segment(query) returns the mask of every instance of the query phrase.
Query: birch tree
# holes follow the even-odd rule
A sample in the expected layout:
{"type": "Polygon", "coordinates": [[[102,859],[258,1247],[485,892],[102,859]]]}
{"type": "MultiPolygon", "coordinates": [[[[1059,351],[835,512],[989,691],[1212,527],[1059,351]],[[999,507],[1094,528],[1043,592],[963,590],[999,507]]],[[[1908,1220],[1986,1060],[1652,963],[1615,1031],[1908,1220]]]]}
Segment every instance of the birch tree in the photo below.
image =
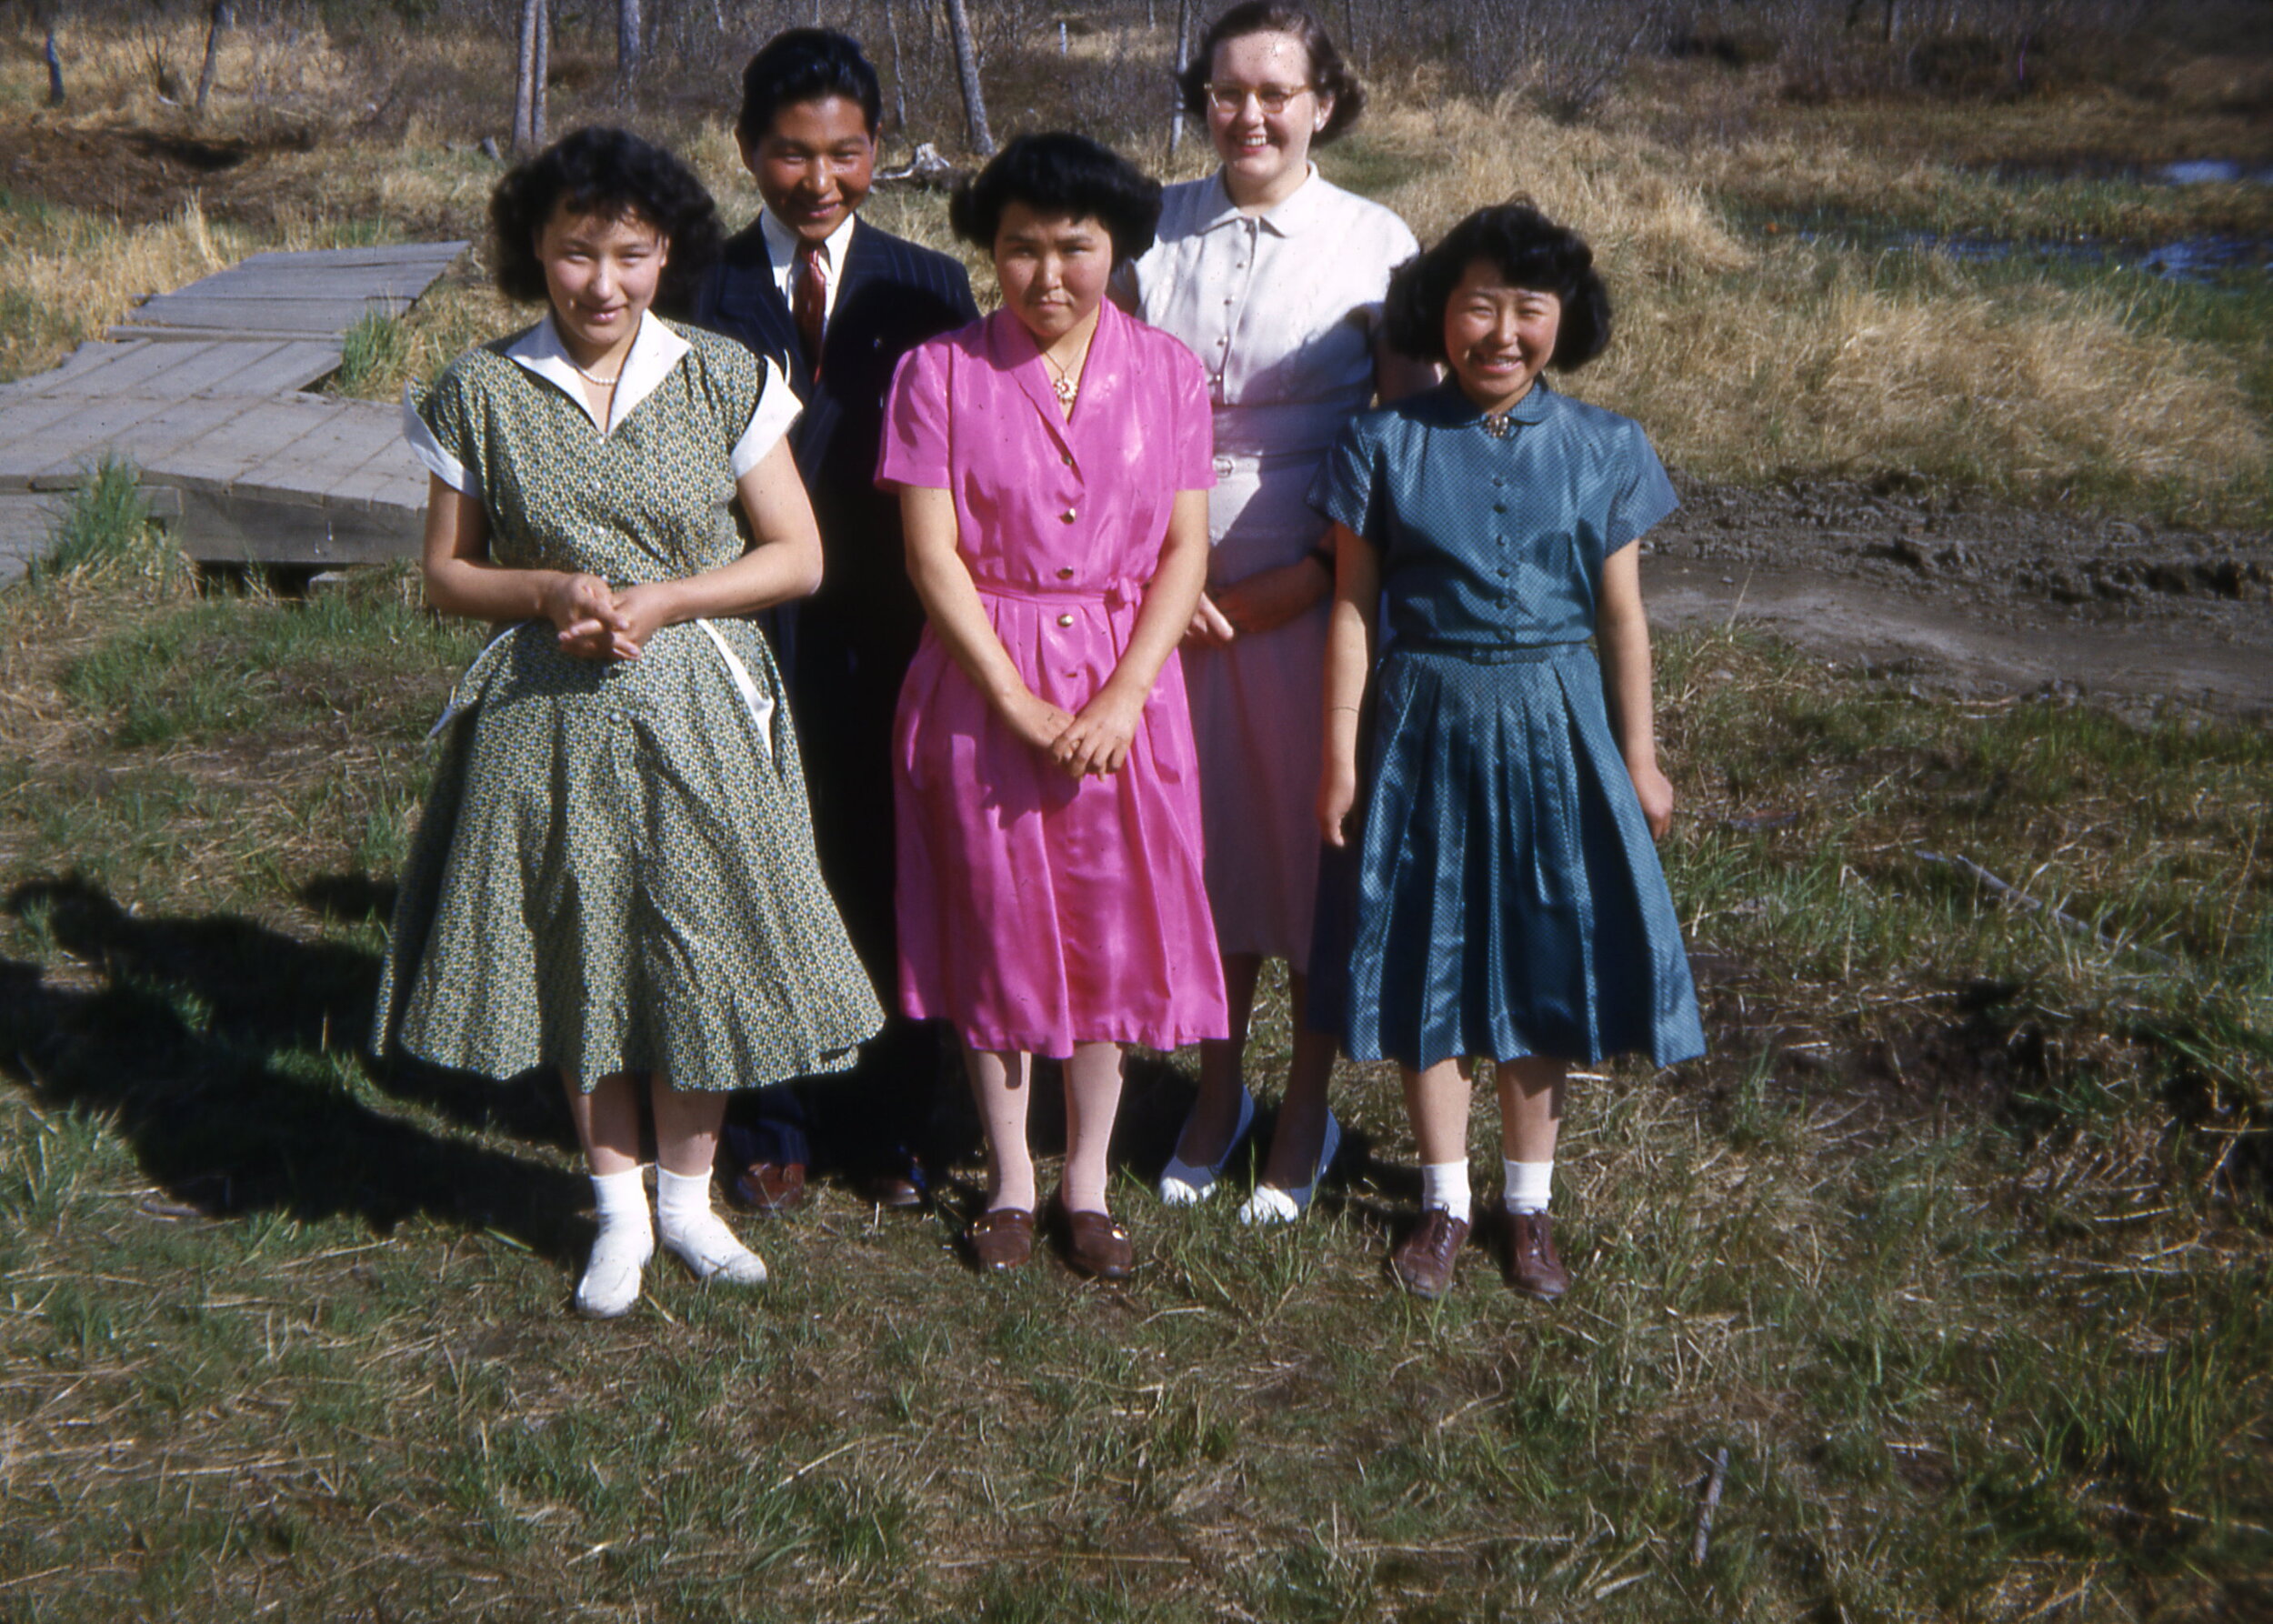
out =
{"type": "Polygon", "coordinates": [[[959,77],[969,142],[979,156],[991,156],[996,149],[987,122],[979,76],[976,52],[965,0],[943,0],[959,77]]]}

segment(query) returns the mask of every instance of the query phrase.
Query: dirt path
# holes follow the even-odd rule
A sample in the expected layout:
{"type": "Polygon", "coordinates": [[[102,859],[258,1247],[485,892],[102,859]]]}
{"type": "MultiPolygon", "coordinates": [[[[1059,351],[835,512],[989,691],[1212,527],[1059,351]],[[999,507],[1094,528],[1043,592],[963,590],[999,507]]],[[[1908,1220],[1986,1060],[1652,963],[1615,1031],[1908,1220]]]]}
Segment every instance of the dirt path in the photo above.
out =
{"type": "Polygon", "coordinates": [[[1761,492],[1679,480],[1686,506],[1650,537],[1644,586],[1653,622],[1667,628],[1730,622],[1770,631],[1825,658],[1909,669],[1934,685],[1983,692],[2054,688],[2144,707],[2168,698],[2246,715],[2273,715],[2273,536],[2158,529],[2149,524],[1966,503],[1935,505],[1828,483],[1761,492]]]}

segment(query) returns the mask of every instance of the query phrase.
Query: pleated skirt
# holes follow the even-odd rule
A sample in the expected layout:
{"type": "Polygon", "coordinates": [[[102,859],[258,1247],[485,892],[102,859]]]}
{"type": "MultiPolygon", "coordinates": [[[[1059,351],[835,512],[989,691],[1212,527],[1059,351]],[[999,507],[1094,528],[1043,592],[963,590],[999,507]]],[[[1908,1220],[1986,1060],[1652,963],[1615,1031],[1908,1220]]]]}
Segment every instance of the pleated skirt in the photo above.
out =
{"type": "Polygon", "coordinates": [[[1366,801],[1360,838],[1324,865],[1311,961],[1312,1024],[1337,1036],[1351,1058],[1425,1068],[1447,1058],[1547,1057],[1592,1063],[1620,1052],[1643,1052],[1662,1067],[1705,1051],[1688,961],[1655,845],[1608,723],[1599,667],[1590,647],[1576,644],[1471,655],[1391,648],[1378,670],[1370,708],[1366,801]]]}

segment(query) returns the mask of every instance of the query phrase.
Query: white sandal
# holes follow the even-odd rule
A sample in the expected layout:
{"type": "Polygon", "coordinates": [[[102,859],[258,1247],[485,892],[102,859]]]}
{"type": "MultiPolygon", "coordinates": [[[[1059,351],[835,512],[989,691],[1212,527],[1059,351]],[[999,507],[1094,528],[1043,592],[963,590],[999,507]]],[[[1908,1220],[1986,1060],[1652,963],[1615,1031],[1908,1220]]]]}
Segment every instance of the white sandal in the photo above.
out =
{"type": "Polygon", "coordinates": [[[1211,1166],[1195,1167],[1171,1153],[1157,1183],[1157,1194],[1164,1206],[1177,1207],[1195,1205],[1207,1197],[1252,1126],[1256,1107],[1252,1096],[1242,1087],[1239,1113],[1234,1132],[1220,1157],[1211,1166]]]}
{"type": "Polygon", "coordinates": [[[1329,1108],[1317,1161],[1311,1181],[1287,1191],[1267,1183],[1259,1183],[1247,1202],[1237,1211],[1239,1221],[1249,1226],[1291,1223],[1302,1217],[1312,1203],[1317,1187],[1335,1159],[1340,1148],[1341,1128],[1329,1108]]]}

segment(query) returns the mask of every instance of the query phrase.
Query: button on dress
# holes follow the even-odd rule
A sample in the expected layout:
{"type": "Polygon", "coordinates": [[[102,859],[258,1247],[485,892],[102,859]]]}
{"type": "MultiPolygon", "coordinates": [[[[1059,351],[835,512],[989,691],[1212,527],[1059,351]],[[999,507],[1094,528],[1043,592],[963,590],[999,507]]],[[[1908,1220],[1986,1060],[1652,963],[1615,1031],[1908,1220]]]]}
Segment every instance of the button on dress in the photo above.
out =
{"type": "MultiPolygon", "coordinates": [[[[882,1016],[816,867],[797,749],[766,639],[746,620],[719,618],[659,628],[636,661],[594,663],[562,653],[549,620],[506,628],[462,677],[441,727],[435,775],[404,874],[377,1003],[375,1038],[441,1065],[504,1078],[540,1066],[568,1068],[587,1088],[617,1070],[658,1071],[679,1089],[727,1089],[845,1068],[882,1016]]],[[[736,343],[647,316],[626,359],[608,427],[595,423],[550,323],[463,355],[406,413],[406,435],[432,472],[483,503],[496,564],[595,574],[618,587],[683,577],[732,563],[746,548],[730,509],[739,474],[755,466],[796,415],[786,385],[736,343]]]]}
{"type": "MultiPolygon", "coordinates": [[[[1009,729],[927,626],[902,690],[896,728],[900,984],[906,1014],[949,1020],[974,1048],[1067,1056],[1077,1043],[1108,1040],[1171,1048],[1227,1031],[1223,978],[1204,880],[1197,767],[1178,655],[1163,664],[1122,769],[1076,782],[1009,729]]],[[[878,482],[952,492],[960,549],[996,635],[1034,694],[1076,714],[1112,675],[1127,646],[1179,492],[1210,485],[1207,406],[1199,368],[1184,346],[1105,305],[1069,419],[1062,413],[1032,335],[1007,311],[918,346],[901,361],[889,398],[878,482]]]]}
{"type": "Polygon", "coordinates": [[[1637,424],[1556,393],[1540,381],[1513,409],[1509,436],[1497,438],[1455,382],[1361,416],[1341,435],[1310,494],[1315,506],[1379,549],[1387,634],[1368,689],[1364,815],[1354,863],[1330,865],[1311,964],[1313,1020],[1358,1059],[1393,1059],[1418,1069],[1450,1058],[1546,1056],[1588,1062],[1636,1049],[1665,1066],[1705,1049],[1686,950],[1653,840],[1609,724],[1600,668],[1591,647],[1604,563],[1678,506],[1668,479],[1637,424]]]}
{"type": "MultiPolygon", "coordinates": [[[[1218,175],[1167,187],[1156,245],[1134,265],[1137,313],[1194,349],[1208,376],[1216,485],[1210,494],[1211,591],[1302,558],[1321,541],[1325,527],[1305,496],[1334,436],[1375,393],[1373,338],[1391,269],[1418,250],[1411,231],[1392,213],[1313,174],[1292,195],[1261,216],[1242,215],[1218,175]]],[[[1320,683],[1328,615],[1326,602],[1281,627],[1184,655],[1201,767],[1209,896],[1223,951],[1303,960],[1311,940],[1318,845],[1313,809],[1321,746],[1320,683]]]]}

